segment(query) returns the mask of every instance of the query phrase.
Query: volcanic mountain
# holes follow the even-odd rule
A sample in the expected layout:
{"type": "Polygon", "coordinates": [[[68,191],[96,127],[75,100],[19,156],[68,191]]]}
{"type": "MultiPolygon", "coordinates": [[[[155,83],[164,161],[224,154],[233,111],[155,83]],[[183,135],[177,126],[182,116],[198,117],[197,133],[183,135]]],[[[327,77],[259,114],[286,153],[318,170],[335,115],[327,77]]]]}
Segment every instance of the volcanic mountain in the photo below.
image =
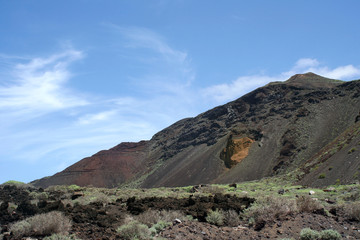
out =
{"type": "Polygon", "coordinates": [[[322,186],[339,182],[346,183],[360,178],[360,120],[360,84],[359,80],[346,82],[325,78],[312,73],[295,75],[285,82],[274,82],[250,92],[236,100],[210,110],[192,118],[182,119],[154,135],[151,140],[134,143],[122,143],[108,150],[101,151],[90,157],[85,158],[53,176],[34,181],[34,185],[44,187],[52,185],[73,184],[82,186],[89,185],[97,187],[114,187],[123,186],[140,187],[181,186],[211,183],[230,183],[257,179],[296,171],[298,179],[302,184],[322,186]]]}

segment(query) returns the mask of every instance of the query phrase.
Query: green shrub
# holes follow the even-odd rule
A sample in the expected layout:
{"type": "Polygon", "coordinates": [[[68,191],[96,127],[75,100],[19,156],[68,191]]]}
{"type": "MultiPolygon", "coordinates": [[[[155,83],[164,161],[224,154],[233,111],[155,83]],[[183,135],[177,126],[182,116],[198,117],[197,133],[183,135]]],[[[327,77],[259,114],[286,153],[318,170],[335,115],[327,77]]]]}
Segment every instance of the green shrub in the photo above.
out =
{"type": "Polygon", "coordinates": [[[325,173],[321,173],[318,178],[320,179],[324,179],[326,176],[326,174],[325,173]]]}
{"type": "Polygon", "coordinates": [[[59,234],[51,234],[53,235],[43,238],[43,240],[82,240],[73,235],[68,235],[70,236],[59,234]]]}
{"type": "Polygon", "coordinates": [[[81,189],[81,187],[77,185],[73,184],[74,185],[70,185],[67,187],[69,191],[70,190],[75,191],[81,189]]]}
{"type": "Polygon", "coordinates": [[[217,209],[214,211],[211,210],[208,214],[206,218],[206,221],[211,224],[213,224],[219,226],[223,225],[224,223],[224,216],[223,211],[220,211],[217,209]]]}
{"type": "Polygon", "coordinates": [[[46,192],[31,192],[29,195],[30,198],[34,200],[44,200],[48,199],[48,193],[46,192]]]}
{"type": "Polygon", "coordinates": [[[319,240],[320,238],[320,233],[317,231],[313,230],[309,228],[305,228],[301,230],[300,235],[300,240],[319,240]]]}
{"type": "Polygon", "coordinates": [[[2,186],[6,185],[10,185],[15,186],[18,188],[23,188],[21,189],[28,188],[35,188],[32,185],[24,183],[24,182],[12,180],[8,180],[10,181],[5,182],[2,184],[1,184],[2,186]]]}
{"type": "Polygon", "coordinates": [[[31,232],[32,231],[32,227],[30,223],[26,220],[25,220],[14,223],[10,226],[10,230],[15,238],[20,238],[24,236],[28,236],[31,232]]]}
{"type": "Polygon", "coordinates": [[[356,151],[358,149],[354,148],[351,148],[348,152],[348,154],[350,154],[356,151]]]}
{"type": "Polygon", "coordinates": [[[78,198],[74,201],[74,205],[75,204],[83,205],[84,206],[94,202],[99,202],[105,204],[109,203],[112,201],[110,197],[105,194],[101,192],[96,191],[94,192],[88,193],[84,196],[78,198]]]}
{"type": "Polygon", "coordinates": [[[54,233],[59,233],[66,234],[70,230],[71,226],[71,221],[67,217],[63,215],[63,213],[56,211],[43,214],[39,214],[26,219],[15,223],[10,226],[10,231],[18,238],[25,236],[30,236],[31,234],[42,235],[50,235],[54,233]]]}
{"type": "Polygon", "coordinates": [[[151,233],[149,229],[146,225],[139,222],[135,220],[136,221],[132,221],[127,224],[120,226],[117,230],[117,231],[121,236],[123,239],[130,240],[136,240],[134,239],[143,240],[148,239],[151,233]]]}
{"type": "Polygon", "coordinates": [[[342,237],[337,231],[330,229],[329,230],[325,230],[321,232],[320,233],[320,239],[323,240],[341,240],[342,238],[342,237]]]}
{"type": "Polygon", "coordinates": [[[170,222],[160,221],[158,222],[151,227],[150,230],[151,232],[158,233],[160,232],[167,227],[171,225],[171,223],[170,222]]]}

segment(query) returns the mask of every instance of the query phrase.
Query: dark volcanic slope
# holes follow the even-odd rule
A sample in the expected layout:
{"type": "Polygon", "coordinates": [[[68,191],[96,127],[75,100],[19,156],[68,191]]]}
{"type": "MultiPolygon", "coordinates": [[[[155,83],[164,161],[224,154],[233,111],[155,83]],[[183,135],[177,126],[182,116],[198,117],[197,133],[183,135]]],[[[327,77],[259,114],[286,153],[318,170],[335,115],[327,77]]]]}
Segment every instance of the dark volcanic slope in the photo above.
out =
{"type": "Polygon", "coordinates": [[[206,183],[225,183],[237,181],[251,180],[282,173],[292,170],[304,164],[353,124],[359,112],[360,81],[344,82],[325,78],[311,73],[295,75],[285,82],[271,83],[227,104],[212,109],[194,118],[184,119],[178,122],[154,135],[150,141],[131,145],[137,146],[135,151],[125,145],[118,151],[114,148],[84,159],[63,171],[49,178],[40,180],[34,184],[41,186],[46,186],[50,184],[72,184],[111,187],[124,183],[143,187],[176,186],[206,183]]]}

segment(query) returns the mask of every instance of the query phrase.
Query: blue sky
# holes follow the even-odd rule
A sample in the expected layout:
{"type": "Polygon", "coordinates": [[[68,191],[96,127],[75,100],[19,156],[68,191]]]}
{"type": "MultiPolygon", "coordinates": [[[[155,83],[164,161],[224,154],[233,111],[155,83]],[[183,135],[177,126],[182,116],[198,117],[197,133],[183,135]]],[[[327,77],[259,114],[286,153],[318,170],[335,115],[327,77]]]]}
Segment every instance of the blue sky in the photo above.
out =
{"type": "Polygon", "coordinates": [[[76,162],[101,150],[110,148],[121,142],[148,139],[158,131],[182,118],[195,116],[204,111],[237,98],[248,92],[269,82],[286,80],[293,74],[311,71],[327,77],[345,80],[360,79],[360,29],[359,0],[339,1],[326,0],[308,1],[269,0],[236,1],[144,0],[102,1],[92,0],[15,1],[0,0],[0,183],[12,179],[26,182],[53,174],[76,162]]]}

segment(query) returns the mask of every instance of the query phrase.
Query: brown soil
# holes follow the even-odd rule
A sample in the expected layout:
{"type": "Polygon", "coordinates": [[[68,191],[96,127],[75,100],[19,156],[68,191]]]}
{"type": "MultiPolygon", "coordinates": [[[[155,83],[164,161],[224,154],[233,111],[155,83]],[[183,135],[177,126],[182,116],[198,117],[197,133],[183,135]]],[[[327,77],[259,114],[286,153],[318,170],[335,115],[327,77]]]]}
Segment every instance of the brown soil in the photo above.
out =
{"type": "Polygon", "coordinates": [[[167,239],[184,239],[188,240],[193,239],[250,239],[258,240],[263,239],[270,239],[293,238],[298,239],[300,233],[303,228],[310,228],[318,231],[325,230],[330,228],[338,231],[344,238],[351,239],[360,239],[360,235],[359,230],[360,224],[345,221],[337,217],[327,217],[322,215],[307,213],[302,213],[294,216],[290,216],[280,222],[280,220],[273,223],[267,224],[260,231],[256,231],[253,227],[249,227],[246,222],[236,227],[220,227],[203,222],[186,222],[172,226],[164,230],[160,235],[161,236],[167,239]]]}

